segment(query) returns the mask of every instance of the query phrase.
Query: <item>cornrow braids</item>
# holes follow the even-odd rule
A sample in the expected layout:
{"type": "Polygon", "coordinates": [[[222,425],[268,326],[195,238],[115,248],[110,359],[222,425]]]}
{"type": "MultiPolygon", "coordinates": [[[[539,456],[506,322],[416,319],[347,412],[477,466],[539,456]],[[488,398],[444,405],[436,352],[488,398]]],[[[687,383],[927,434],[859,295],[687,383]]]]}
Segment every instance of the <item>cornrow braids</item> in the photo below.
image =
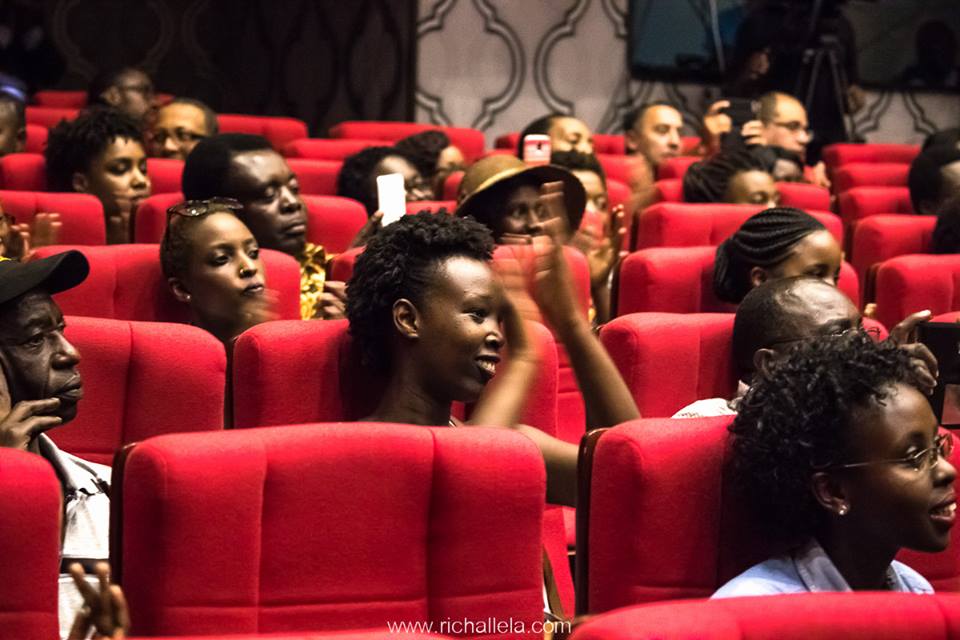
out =
{"type": "Polygon", "coordinates": [[[788,207],[774,207],[760,212],[748,218],[738,230],[716,249],[713,281],[714,291],[719,300],[739,304],[751,288],[749,273],[753,266],[769,267],[777,265],[788,257],[794,246],[811,233],[827,229],[823,224],[802,210],[788,207]]]}
{"type": "Polygon", "coordinates": [[[746,148],[734,151],[724,152],[716,155],[709,159],[695,163],[689,167],[683,178],[683,197],[686,202],[703,203],[714,203],[726,201],[729,185],[736,174],[746,171],[763,171],[769,173],[770,167],[765,160],[746,148]]]}

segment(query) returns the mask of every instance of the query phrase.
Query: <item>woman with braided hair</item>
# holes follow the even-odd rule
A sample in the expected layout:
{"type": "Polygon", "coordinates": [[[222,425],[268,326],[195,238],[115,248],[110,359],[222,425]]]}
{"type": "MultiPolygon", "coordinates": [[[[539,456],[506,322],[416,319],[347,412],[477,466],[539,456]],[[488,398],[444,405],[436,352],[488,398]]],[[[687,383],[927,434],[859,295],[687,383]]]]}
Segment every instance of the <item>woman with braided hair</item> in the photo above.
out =
{"type": "Polygon", "coordinates": [[[835,286],[838,281],[842,259],[842,251],[831,233],[818,220],[801,210],[788,207],[775,207],[758,213],[746,220],[740,228],[716,249],[713,283],[714,292],[718,299],[738,305],[749,290],[766,281],[787,277],[805,275],[816,277],[835,286]]]}
{"type": "Polygon", "coordinates": [[[683,178],[683,197],[686,202],[713,203],[779,205],[780,195],[772,174],[773,159],[760,155],[750,148],[717,154],[709,159],[698,162],[690,166],[683,178]]]}

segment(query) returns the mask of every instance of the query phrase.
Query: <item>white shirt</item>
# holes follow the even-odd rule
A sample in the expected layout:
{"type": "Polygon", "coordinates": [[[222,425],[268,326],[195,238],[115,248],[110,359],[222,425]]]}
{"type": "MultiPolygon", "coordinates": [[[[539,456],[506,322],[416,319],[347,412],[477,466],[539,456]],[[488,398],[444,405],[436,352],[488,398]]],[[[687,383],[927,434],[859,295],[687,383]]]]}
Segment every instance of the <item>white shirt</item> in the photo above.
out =
{"type": "Polygon", "coordinates": [[[712,417],[737,414],[740,401],[749,389],[749,385],[739,380],[736,396],[730,400],[722,398],[714,398],[699,400],[692,403],[681,409],[672,416],[673,419],[684,418],[699,418],[712,417]]]}

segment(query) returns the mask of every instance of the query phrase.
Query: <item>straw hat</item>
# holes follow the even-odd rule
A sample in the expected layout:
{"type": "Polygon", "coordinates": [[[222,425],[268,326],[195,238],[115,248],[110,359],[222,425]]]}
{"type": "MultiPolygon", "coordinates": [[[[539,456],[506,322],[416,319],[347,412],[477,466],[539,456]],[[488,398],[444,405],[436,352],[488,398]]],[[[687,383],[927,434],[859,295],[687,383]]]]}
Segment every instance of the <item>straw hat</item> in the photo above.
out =
{"type": "Polygon", "coordinates": [[[556,181],[563,182],[569,228],[573,231],[579,227],[586,202],[585,190],[579,179],[566,169],[553,165],[545,165],[529,167],[520,159],[512,155],[496,154],[479,160],[467,170],[461,182],[458,197],[457,216],[470,216],[485,224],[493,217],[504,212],[497,196],[503,196],[510,187],[518,183],[530,181],[541,184],[556,181]]]}

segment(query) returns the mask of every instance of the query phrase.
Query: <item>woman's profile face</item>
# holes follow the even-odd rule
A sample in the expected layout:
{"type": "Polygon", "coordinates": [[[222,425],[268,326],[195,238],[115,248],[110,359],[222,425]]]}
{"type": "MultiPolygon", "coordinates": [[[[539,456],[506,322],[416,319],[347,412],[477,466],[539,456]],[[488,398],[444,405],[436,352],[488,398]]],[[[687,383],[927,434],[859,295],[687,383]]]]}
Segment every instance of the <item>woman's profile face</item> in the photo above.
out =
{"type": "Polygon", "coordinates": [[[769,207],[779,206],[781,197],[773,177],[766,171],[750,170],[740,172],[731,177],[726,196],[726,201],[735,204],[759,204],[769,207]]]}
{"type": "Polygon", "coordinates": [[[836,240],[830,232],[824,229],[810,233],[794,246],[789,257],[778,265],[770,269],[771,275],[777,278],[782,278],[798,276],[811,276],[822,280],[834,286],[838,283],[842,260],[842,252],[836,240]]]}
{"type": "Polygon", "coordinates": [[[431,387],[442,401],[475,401],[495,373],[504,341],[500,325],[500,311],[502,304],[502,293],[489,265],[485,262],[462,256],[453,256],[438,264],[437,273],[418,308],[419,314],[418,341],[421,346],[421,367],[428,372],[431,387]]]}
{"type": "Polygon", "coordinates": [[[874,549],[895,550],[903,547],[924,552],[936,552],[947,548],[955,518],[956,504],[953,487],[956,471],[948,460],[929,455],[915,462],[889,462],[903,459],[935,446],[939,426],[925,397],[911,385],[896,384],[882,403],[874,402],[867,408],[856,409],[851,419],[849,457],[844,463],[873,462],[868,465],[831,471],[844,491],[849,510],[844,524],[862,532],[864,544],[874,549]]]}
{"type": "Polygon", "coordinates": [[[97,197],[103,205],[105,215],[109,216],[124,213],[134,213],[142,200],[151,195],[151,184],[147,174],[146,154],[142,145],[139,141],[119,137],[114,139],[103,153],[93,159],[85,176],[86,187],[84,191],[97,197]]]}
{"type": "Polygon", "coordinates": [[[190,294],[190,303],[198,316],[208,322],[228,325],[237,319],[243,308],[254,298],[265,295],[265,278],[258,245],[249,229],[231,213],[219,212],[206,215],[193,224],[189,232],[190,248],[188,260],[182,281],[183,288],[190,294]]]}

